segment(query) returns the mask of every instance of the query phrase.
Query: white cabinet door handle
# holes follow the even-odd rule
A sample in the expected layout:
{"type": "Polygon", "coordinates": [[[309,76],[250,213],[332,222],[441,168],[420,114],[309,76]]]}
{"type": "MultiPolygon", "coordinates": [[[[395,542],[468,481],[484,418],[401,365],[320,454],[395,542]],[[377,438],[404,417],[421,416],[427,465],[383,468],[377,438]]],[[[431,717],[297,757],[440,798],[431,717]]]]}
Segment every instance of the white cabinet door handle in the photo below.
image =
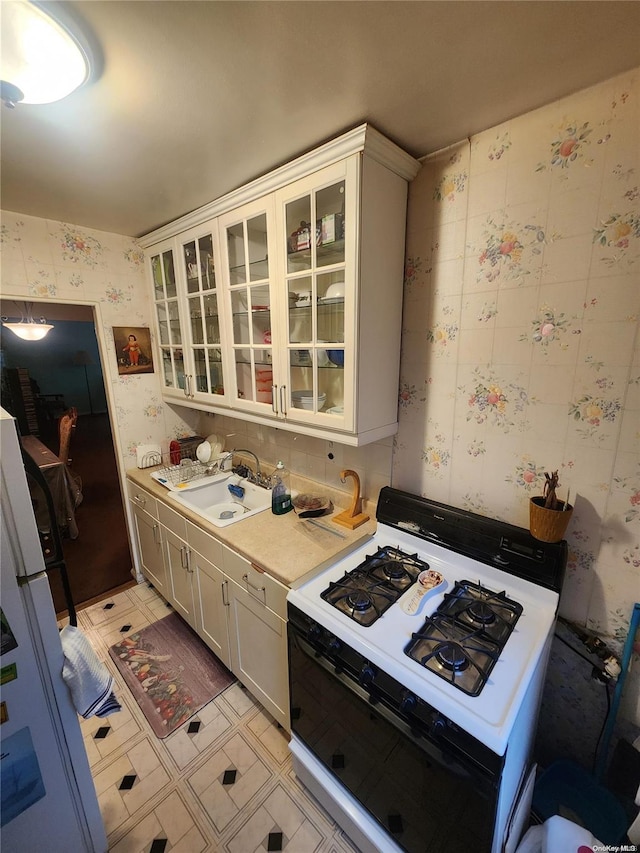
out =
{"type": "Polygon", "coordinates": [[[282,385],[280,388],[280,408],[283,415],[287,415],[287,410],[285,402],[286,398],[286,386],[282,385]]]}
{"type": "Polygon", "coordinates": [[[228,580],[224,580],[221,585],[222,589],[222,601],[224,606],[230,606],[230,602],[228,598],[227,589],[228,580]]]}
{"type": "Polygon", "coordinates": [[[137,494],[133,496],[134,501],[143,507],[145,506],[146,502],[146,498],[137,494]]]}
{"type": "Polygon", "coordinates": [[[157,535],[159,530],[159,526],[156,522],[153,525],[153,538],[155,545],[159,544],[158,537],[157,535]]]}
{"type": "Polygon", "coordinates": [[[187,550],[185,545],[184,545],[180,547],[181,563],[182,568],[186,570],[187,569],[186,556],[186,550],[187,550]]]}
{"type": "Polygon", "coordinates": [[[277,400],[278,386],[274,384],[272,387],[272,410],[277,416],[278,412],[278,405],[277,400]]]}

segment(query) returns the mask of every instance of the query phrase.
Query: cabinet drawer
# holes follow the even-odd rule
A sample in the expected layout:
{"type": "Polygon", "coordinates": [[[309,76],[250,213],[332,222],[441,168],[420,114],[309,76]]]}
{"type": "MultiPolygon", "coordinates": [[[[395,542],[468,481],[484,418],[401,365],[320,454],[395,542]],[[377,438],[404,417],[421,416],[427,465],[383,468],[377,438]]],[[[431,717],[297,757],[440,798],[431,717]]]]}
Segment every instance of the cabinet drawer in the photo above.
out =
{"type": "Polygon", "coordinates": [[[221,568],[223,560],[223,547],[221,542],[187,520],[186,524],[187,534],[187,540],[191,548],[196,551],[208,561],[221,568]]]}
{"type": "Polygon", "coordinates": [[[255,567],[252,563],[228,548],[223,546],[223,569],[225,573],[256,600],[263,603],[282,618],[286,620],[286,596],[289,589],[264,572],[255,567]]]}
{"type": "Polygon", "coordinates": [[[128,496],[132,503],[152,516],[157,519],[158,517],[158,505],[157,501],[152,495],[136,484],[131,481],[127,481],[128,496]]]}
{"type": "Polygon", "coordinates": [[[177,535],[184,541],[186,541],[186,519],[180,514],[171,509],[163,503],[159,501],[158,506],[158,517],[162,524],[177,535]]]}

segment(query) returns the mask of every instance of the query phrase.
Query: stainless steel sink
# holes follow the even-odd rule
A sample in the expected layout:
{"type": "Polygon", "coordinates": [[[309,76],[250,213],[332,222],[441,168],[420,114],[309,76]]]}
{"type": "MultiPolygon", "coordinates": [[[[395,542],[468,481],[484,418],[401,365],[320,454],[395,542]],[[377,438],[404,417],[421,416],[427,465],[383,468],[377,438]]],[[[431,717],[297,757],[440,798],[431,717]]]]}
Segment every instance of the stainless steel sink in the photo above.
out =
{"type": "Polygon", "coordinates": [[[263,511],[271,506],[271,490],[256,485],[245,479],[239,479],[235,474],[228,474],[190,484],[190,488],[182,492],[171,492],[169,497],[218,527],[225,527],[263,511]],[[243,491],[241,497],[238,490],[243,491]]]}

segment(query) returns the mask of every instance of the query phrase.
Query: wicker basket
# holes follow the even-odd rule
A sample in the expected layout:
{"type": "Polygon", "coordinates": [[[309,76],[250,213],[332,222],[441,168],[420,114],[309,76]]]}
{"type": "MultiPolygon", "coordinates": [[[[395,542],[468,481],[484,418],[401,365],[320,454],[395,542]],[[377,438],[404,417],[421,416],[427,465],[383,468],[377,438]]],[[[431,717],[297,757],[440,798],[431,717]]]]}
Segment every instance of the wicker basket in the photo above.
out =
{"type": "Polygon", "coordinates": [[[542,541],[550,543],[560,542],[563,538],[572,515],[573,506],[569,504],[565,510],[565,502],[559,502],[560,509],[555,510],[544,507],[545,497],[539,496],[530,499],[530,532],[533,537],[542,541]]]}

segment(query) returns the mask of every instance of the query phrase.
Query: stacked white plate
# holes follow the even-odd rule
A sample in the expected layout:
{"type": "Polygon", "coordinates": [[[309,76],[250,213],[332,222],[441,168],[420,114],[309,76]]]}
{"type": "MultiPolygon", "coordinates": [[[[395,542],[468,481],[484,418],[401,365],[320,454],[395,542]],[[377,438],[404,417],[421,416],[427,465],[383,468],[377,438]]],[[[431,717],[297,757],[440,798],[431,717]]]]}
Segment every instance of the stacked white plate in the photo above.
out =
{"type": "Polygon", "coordinates": [[[317,410],[321,410],[326,401],[326,394],[322,393],[316,396],[315,397],[312,390],[300,390],[291,392],[293,406],[309,410],[314,410],[314,399],[315,401],[317,410]]]}

